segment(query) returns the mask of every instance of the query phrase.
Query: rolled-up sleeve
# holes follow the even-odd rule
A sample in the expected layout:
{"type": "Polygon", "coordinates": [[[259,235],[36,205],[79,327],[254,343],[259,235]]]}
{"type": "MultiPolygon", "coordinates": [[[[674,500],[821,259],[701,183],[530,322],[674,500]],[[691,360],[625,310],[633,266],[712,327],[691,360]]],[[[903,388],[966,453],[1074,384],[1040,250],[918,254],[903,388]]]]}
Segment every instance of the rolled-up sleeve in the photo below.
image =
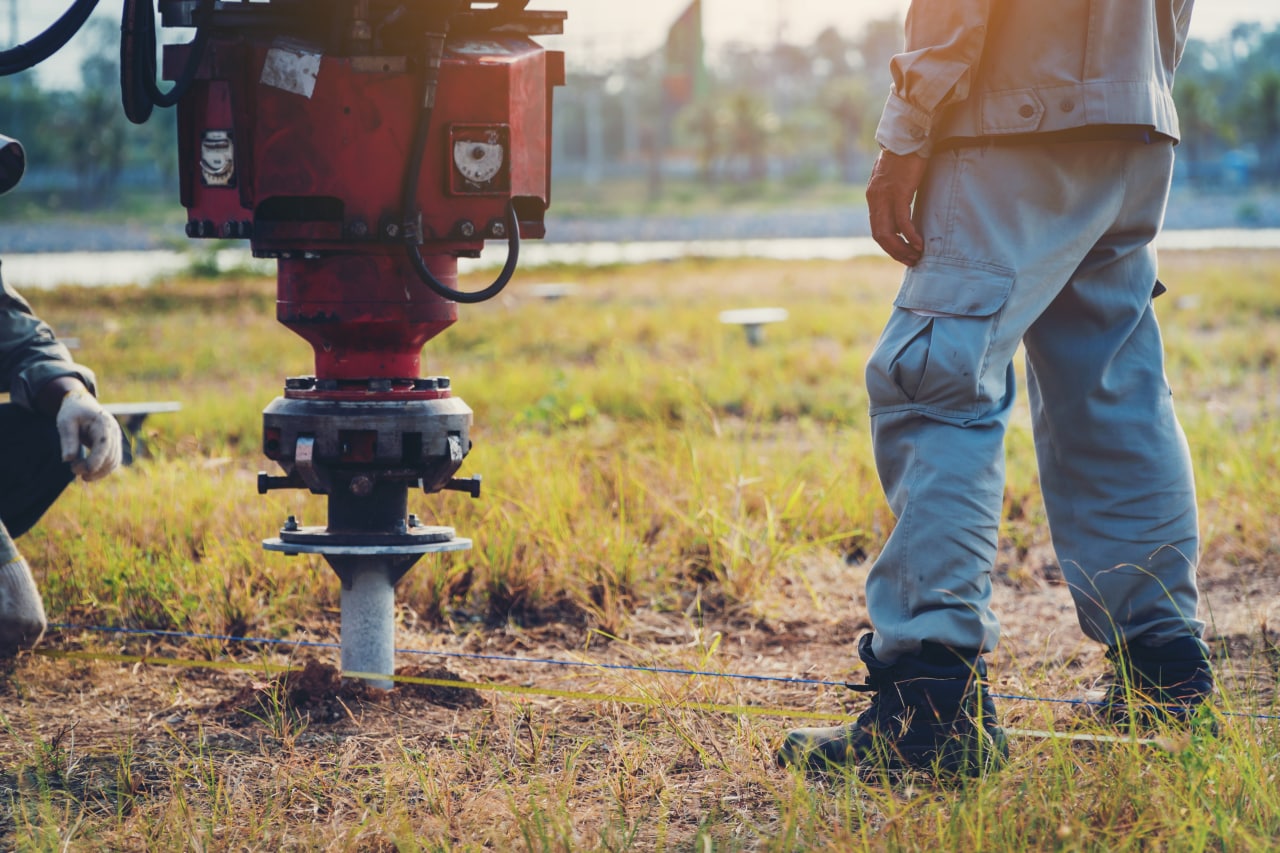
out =
{"type": "Polygon", "coordinates": [[[931,153],[931,136],[936,115],[946,106],[966,99],[984,48],[993,0],[913,0],[907,14],[905,50],[890,61],[893,85],[875,135],[880,146],[894,153],[927,156],[931,153]]]}
{"type": "Polygon", "coordinates": [[[57,341],[50,327],[34,315],[30,306],[22,296],[0,280],[0,392],[8,392],[14,403],[32,410],[39,392],[49,381],[65,376],[77,377],[91,392],[96,393],[96,380],[92,371],[74,362],[67,348],[57,341]]]}

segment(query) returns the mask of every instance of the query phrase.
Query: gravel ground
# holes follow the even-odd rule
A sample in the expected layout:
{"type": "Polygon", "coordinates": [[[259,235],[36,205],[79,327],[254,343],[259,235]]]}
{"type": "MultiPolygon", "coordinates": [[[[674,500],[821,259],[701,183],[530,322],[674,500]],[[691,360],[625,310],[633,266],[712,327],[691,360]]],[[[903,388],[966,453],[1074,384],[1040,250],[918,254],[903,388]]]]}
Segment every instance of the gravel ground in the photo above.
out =
{"type": "MultiPolygon", "coordinates": [[[[859,206],[816,210],[781,210],[751,212],[728,209],[722,213],[687,216],[622,217],[610,219],[561,219],[549,213],[547,242],[557,243],[719,240],[869,236],[865,209],[859,206]]],[[[127,225],[47,222],[32,224],[0,223],[0,254],[85,251],[98,252],[172,248],[186,241],[180,226],[154,227],[127,225]]],[[[1280,228],[1280,192],[1241,191],[1237,193],[1196,194],[1183,190],[1175,193],[1167,215],[1166,229],[1280,228]]]]}

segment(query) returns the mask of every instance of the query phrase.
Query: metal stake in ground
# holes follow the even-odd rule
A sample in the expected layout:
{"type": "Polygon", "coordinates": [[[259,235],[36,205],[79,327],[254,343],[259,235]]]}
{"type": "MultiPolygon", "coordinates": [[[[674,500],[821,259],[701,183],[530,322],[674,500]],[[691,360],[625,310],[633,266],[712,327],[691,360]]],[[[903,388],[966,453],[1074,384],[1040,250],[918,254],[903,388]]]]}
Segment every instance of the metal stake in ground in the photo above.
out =
{"type": "Polygon", "coordinates": [[[385,678],[365,678],[371,686],[388,690],[394,688],[395,658],[395,585],[423,554],[471,549],[471,540],[456,537],[452,528],[414,526],[401,535],[401,544],[348,544],[363,538],[329,533],[325,528],[302,528],[292,519],[281,531],[281,537],[264,541],[265,549],[289,554],[318,553],[324,556],[341,580],[341,667],[344,672],[389,676],[385,678]]]}

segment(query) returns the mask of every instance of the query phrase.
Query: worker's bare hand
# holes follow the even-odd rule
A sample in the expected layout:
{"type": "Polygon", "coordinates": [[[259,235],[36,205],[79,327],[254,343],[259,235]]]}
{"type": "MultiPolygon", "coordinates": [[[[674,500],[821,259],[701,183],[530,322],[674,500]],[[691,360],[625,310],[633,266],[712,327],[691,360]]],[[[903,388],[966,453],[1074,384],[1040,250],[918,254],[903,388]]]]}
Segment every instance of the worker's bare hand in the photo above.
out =
{"type": "Polygon", "coordinates": [[[908,266],[914,266],[923,256],[923,240],[912,219],[912,206],[918,188],[923,179],[928,162],[926,158],[914,154],[898,155],[888,151],[882,151],[875,165],[866,191],[872,236],[881,247],[894,259],[908,266]]]}
{"type": "Polygon", "coordinates": [[[122,461],[122,437],[120,428],[114,417],[107,413],[87,389],[80,387],[64,395],[56,417],[56,424],[60,437],[63,461],[71,463],[72,471],[87,482],[99,479],[114,471],[122,461]],[[87,454],[82,456],[81,447],[87,448],[87,454]]]}

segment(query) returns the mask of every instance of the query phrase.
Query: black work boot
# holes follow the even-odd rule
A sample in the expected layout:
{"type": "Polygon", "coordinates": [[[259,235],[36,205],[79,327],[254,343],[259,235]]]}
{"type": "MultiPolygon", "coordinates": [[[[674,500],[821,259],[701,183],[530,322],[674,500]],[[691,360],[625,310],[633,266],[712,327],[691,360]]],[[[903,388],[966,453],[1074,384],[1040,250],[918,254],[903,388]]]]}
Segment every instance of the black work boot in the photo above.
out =
{"type": "Polygon", "coordinates": [[[974,652],[965,653],[927,642],[919,655],[905,656],[890,666],[882,663],[873,656],[870,633],[859,640],[858,654],[869,670],[866,684],[852,689],[874,693],[871,706],[851,724],[836,727],[799,729],[789,732],[777,755],[778,764],[801,766],[818,772],[845,766],[865,771],[917,769],[958,776],[977,776],[1003,765],[1008,754],[1007,739],[997,724],[994,704],[990,697],[985,662],[974,652]]]}
{"type": "Polygon", "coordinates": [[[1184,637],[1160,646],[1131,645],[1114,647],[1108,650],[1107,657],[1115,668],[1116,678],[1109,688],[1103,703],[1103,714],[1112,723],[1126,725],[1132,722],[1142,725],[1165,723],[1186,724],[1192,721],[1213,694],[1214,680],[1211,665],[1200,642],[1195,637],[1184,637]]]}

